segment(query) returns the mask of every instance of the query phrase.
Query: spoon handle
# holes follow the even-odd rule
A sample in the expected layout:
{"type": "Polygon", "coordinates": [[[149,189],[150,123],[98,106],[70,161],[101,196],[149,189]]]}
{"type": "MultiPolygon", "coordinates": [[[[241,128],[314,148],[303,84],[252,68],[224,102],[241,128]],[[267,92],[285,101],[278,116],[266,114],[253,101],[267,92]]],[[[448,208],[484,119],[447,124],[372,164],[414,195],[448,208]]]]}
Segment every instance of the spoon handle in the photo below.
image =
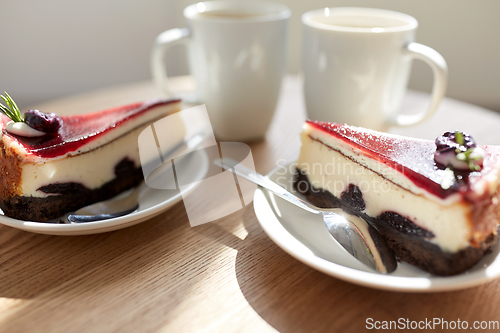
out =
{"type": "Polygon", "coordinates": [[[321,214],[321,212],[314,206],[298,197],[265,176],[256,172],[256,171],[249,168],[231,158],[222,158],[222,161],[214,161],[214,164],[227,170],[230,170],[237,175],[254,183],[270,191],[293,204],[305,210],[315,214],[321,214]]]}

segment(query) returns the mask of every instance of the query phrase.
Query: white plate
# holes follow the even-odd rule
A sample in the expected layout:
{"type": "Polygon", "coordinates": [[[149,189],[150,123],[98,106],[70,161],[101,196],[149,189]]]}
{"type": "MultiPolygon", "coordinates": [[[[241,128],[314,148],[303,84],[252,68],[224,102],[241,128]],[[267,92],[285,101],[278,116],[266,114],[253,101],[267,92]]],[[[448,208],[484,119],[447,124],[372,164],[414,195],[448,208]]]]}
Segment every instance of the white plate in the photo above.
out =
{"type": "MultiPolygon", "coordinates": [[[[123,216],[106,220],[86,223],[70,224],[64,224],[44,223],[19,220],[0,215],[0,223],[8,226],[35,233],[55,235],[81,235],[101,233],[120,229],[134,225],[149,219],[167,210],[183,198],[179,190],[157,190],[146,186],[139,196],[139,209],[133,213],[123,216]]],[[[205,153],[187,155],[185,162],[186,167],[181,175],[186,179],[178,179],[178,183],[193,184],[186,188],[186,191],[190,191],[196,186],[196,182],[202,179],[208,170],[208,158],[205,153]]]]}
{"type": "MultiPolygon", "coordinates": [[[[442,277],[434,276],[404,262],[400,262],[397,269],[393,273],[386,275],[375,273],[352,257],[340,246],[333,239],[326,230],[321,217],[308,213],[265,190],[258,189],[254,197],[254,207],[256,215],[264,231],[275,243],[292,256],[307,265],[331,276],[353,283],[378,289],[411,292],[431,292],[457,290],[471,287],[488,282],[500,275],[500,248],[498,244],[492,248],[492,252],[483,258],[479,263],[469,270],[461,274],[449,277],[442,277]]],[[[268,175],[271,179],[290,190],[292,189],[292,181],[293,167],[276,169],[268,175]]]]}

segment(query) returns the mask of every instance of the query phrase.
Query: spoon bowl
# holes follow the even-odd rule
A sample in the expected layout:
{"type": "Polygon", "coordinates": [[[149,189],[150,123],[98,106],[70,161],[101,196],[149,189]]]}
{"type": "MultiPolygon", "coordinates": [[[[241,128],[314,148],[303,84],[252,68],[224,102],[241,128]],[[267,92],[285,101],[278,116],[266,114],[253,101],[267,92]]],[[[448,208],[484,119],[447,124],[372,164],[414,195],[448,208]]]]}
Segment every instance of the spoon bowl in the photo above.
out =
{"type": "Polygon", "coordinates": [[[68,216],[68,221],[74,223],[80,223],[91,222],[109,219],[130,214],[138,209],[139,207],[138,197],[146,182],[142,181],[139,185],[128,194],[123,197],[100,202],[81,208],[68,216]]]}

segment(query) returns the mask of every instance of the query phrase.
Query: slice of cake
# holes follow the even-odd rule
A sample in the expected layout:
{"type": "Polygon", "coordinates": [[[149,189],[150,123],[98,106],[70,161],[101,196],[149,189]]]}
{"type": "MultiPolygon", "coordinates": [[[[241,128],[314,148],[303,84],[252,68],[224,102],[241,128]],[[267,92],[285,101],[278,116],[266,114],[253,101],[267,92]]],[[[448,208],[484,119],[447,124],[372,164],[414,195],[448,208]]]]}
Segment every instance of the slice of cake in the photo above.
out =
{"type": "MultiPolygon", "coordinates": [[[[99,112],[79,115],[58,117],[54,114],[37,114],[32,118],[33,111],[27,111],[16,123],[4,115],[0,115],[1,138],[0,143],[0,168],[2,175],[0,182],[0,207],[7,216],[18,219],[36,221],[48,221],[92,203],[110,198],[125,190],[138,185],[143,178],[138,147],[138,137],[142,130],[155,121],[180,110],[180,100],[159,100],[132,104],[99,112]],[[37,127],[38,119],[45,124],[46,129],[37,127]],[[51,126],[54,117],[58,118],[59,126],[51,126]]],[[[172,142],[172,146],[180,141],[184,134],[182,122],[179,118],[179,127],[173,137],[177,138],[177,142],[172,142]]],[[[12,118],[7,107],[2,105],[5,114],[12,118]]]]}
{"type": "Polygon", "coordinates": [[[469,136],[460,132],[448,132],[434,142],[388,134],[340,124],[306,121],[301,138],[302,146],[297,165],[298,174],[295,180],[296,189],[307,196],[308,200],[320,207],[341,207],[366,219],[383,235],[400,259],[431,273],[439,275],[450,275],[462,272],[476,264],[486,253],[497,237],[496,231],[500,215],[499,196],[500,146],[477,146],[469,136]]]}

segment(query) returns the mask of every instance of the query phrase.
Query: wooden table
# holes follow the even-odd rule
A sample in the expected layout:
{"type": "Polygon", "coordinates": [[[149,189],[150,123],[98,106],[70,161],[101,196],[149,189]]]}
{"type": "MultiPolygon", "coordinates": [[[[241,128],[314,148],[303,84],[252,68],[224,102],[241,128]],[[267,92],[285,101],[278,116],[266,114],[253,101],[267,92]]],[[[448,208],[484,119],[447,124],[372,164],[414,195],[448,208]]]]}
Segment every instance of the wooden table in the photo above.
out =
{"type": "MultiPolygon", "coordinates": [[[[367,318],[378,320],[421,320],[439,318],[450,321],[500,320],[500,310],[495,306],[500,295],[500,280],[467,290],[433,294],[415,294],[381,291],[362,287],[333,278],[314,270],[292,258],[271,241],[260,228],[251,205],[223,219],[193,228],[189,225],[183,202],[149,221],[126,229],[97,235],[68,237],[39,235],[0,225],[0,332],[331,332],[364,331],[367,318]]],[[[299,80],[291,77],[286,80],[276,115],[265,141],[251,144],[257,172],[268,173],[279,158],[293,160],[298,154],[299,134],[305,115],[299,80]]],[[[444,130],[462,129],[470,132],[482,143],[500,143],[500,116],[475,106],[446,99],[433,119],[429,124],[396,131],[433,139],[444,130]]],[[[38,106],[43,110],[64,113],[86,112],[162,95],[150,82],[97,91],[38,106]]],[[[404,108],[410,112],[426,106],[428,94],[408,92],[404,108]]],[[[191,80],[185,76],[173,80],[176,89],[191,90],[191,80]]]]}

